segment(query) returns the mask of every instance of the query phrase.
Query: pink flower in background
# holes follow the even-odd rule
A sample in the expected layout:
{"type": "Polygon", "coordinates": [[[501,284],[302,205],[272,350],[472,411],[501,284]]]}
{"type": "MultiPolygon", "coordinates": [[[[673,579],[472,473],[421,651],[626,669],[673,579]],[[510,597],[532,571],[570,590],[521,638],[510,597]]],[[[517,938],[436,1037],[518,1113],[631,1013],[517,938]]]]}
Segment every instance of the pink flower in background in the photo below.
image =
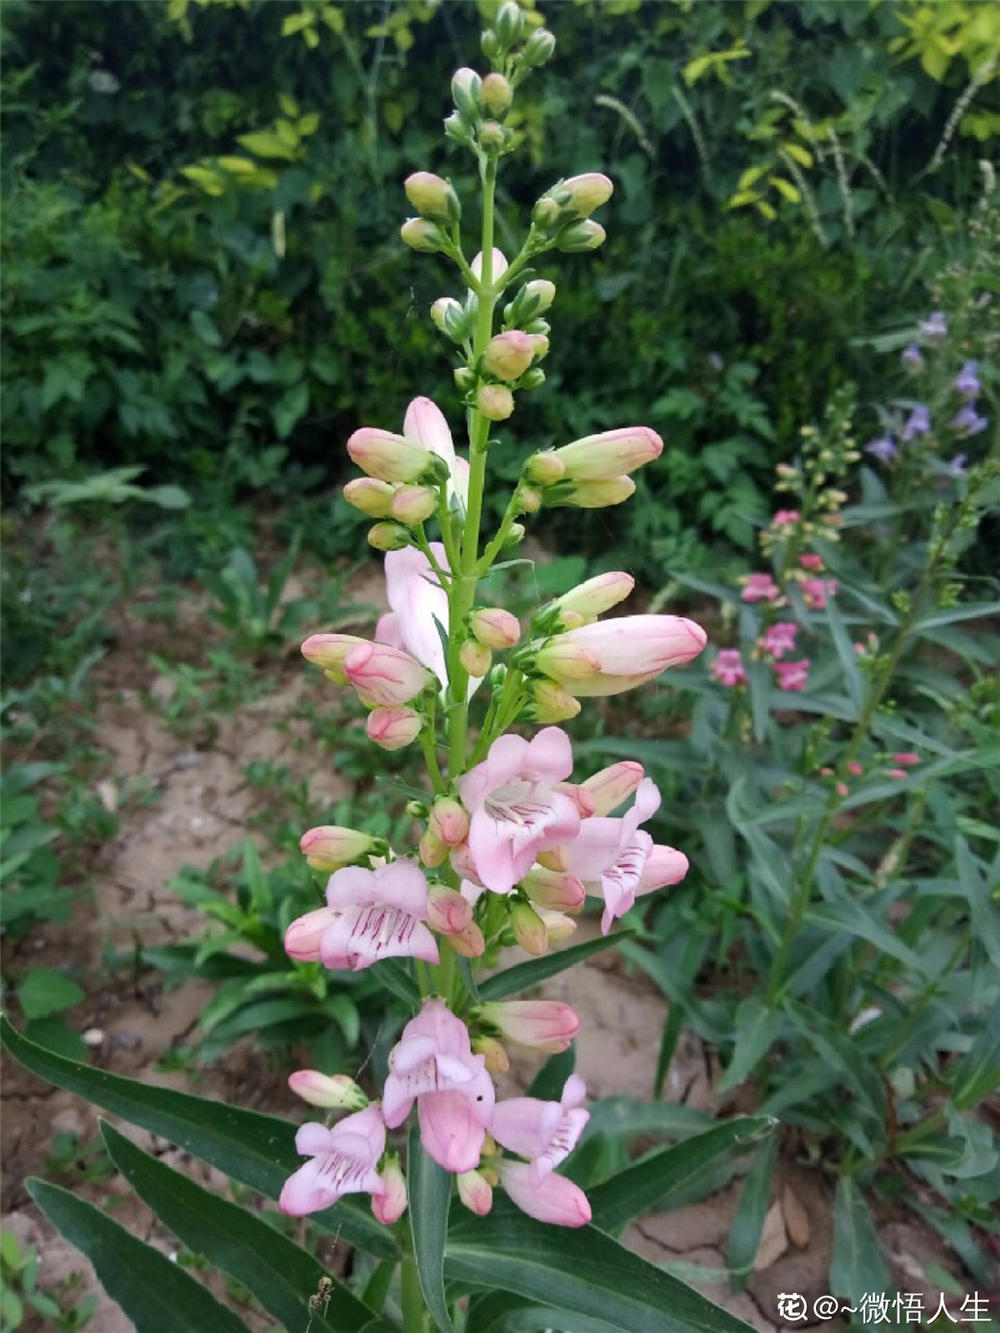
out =
{"type": "Polygon", "coordinates": [[[429,1155],[445,1169],[457,1173],[473,1170],[478,1165],[486,1132],[495,1104],[495,1090],[485,1067],[484,1055],[473,1055],[467,1027],[438,999],[426,999],[420,1013],[404,1027],[401,1038],[389,1056],[390,1072],[384,1087],[383,1115],[389,1129],[402,1125],[416,1099],[422,1143],[429,1155]]]}
{"type": "Polygon", "coordinates": [[[812,610],[821,610],[825,608],[828,597],[832,597],[837,592],[837,580],[812,579],[803,581],[801,586],[806,606],[812,610]]]}
{"type": "Polygon", "coordinates": [[[286,1180],[279,1199],[279,1208],[288,1216],[302,1216],[328,1208],[348,1193],[365,1192],[377,1197],[385,1192],[386,1187],[376,1168],[385,1148],[385,1127],[379,1107],[375,1104],[349,1116],[331,1128],[316,1122],[304,1123],[297,1132],[295,1142],[297,1151],[311,1159],[286,1180]]]}
{"type": "Polygon", "coordinates": [[[848,772],[854,776],[861,776],[864,770],[862,764],[857,761],[849,761],[846,766],[848,772]]]}
{"type": "Polygon", "coordinates": [[[906,769],[900,768],[890,768],[888,771],[888,776],[896,780],[902,780],[908,777],[909,775],[906,769]]]}
{"type": "Polygon", "coordinates": [[[810,664],[810,659],[802,659],[796,662],[774,662],[773,668],[778,678],[779,688],[787,691],[802,692],[806,686],[810,664]]]}
{"type": "Polygon", "coordinates": [[[824,562],[820,555],[813,553],[806,553],[799,556],[799,564],[803,569],[820,571],[824,568],[824,562]]]}
{"type": "Polygon", "coordinates": [[[736,649],[724,649],[720,651],[708,670],[711,677],[728,687],[745,684],[747,680],[747,675],[740,651],[736,649]]]}
{"type": "Polygon", "coordinates": [[[587,1095],[584,1079],[572,1074],[566,1081],[560,1101],[547,1101],[531,1097],[513,1098],[497,1103],[490,1126],[490,1134],[501,1146],[530,1161],[529,1178],[536,1185],[567,1157],[576,1145],[590,1117],[581,1105],[587,1095]]]}
{"type": "Polygon", "coordinates": [[[549,1224],[573,1227],[583,1226],[590,1222],[592,1214],[586,1195],[575,1183],[553,1172],[537,1182],[533,1179],[531,1165],[521,1162],[503,1161],[497,1166],[501,1184],[514,1203],[529,1216],[549,1224]]]}
{"type": "Polygon", "coordinates": [[[776,660],[780,659],[788,652],[794,651],[798,626],[792,622],[778,622],[769,627],[759,642],[761,649],[776,660]]]}
{"type": "Polygon", "coordinates": [[[557,787],[572,773],[572,755],[569,737],[558,727],[547,727],[536,734],[530,742],[511,734],[499,737],[491,746],[486,759],[459,779],[461,800],[470,814],[469,855],[480,883],[494,892],[507,893],[531,867],[538,853],[570,841],[580,829],[580,815],[573,799],[557,787]]]}
{"type": "Polygon", "coordinates": [[[921,761],[919,754],[915,752],[896,752],[891,756],[897,765],[908,766],[913,766],[918,765],[921,761]]]}
{"type": "Polygon", "coordinates": [[[788,527],[796,525],[801,519],[801,512],[793,510],[779,510],[773,516],[772,521],[772,525],[776,527],[788,527]]]}
{"type": "Polygon", "coordinates": [[[739,581],[744,585],[741,597],[743,601],[750,602],[765,600],[771,602],[776,602],[779,596],[780,591],[772,576],[768,573],[759,572],[745,576],[739,581]]]}

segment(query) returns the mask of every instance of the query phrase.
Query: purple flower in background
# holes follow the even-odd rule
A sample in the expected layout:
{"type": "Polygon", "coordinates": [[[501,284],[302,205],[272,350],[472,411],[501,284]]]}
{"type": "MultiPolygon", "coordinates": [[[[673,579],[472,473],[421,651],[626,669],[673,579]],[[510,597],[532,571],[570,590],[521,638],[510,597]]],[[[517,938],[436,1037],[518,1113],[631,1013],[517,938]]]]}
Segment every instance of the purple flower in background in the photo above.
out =
{"type": "Polygon", "coordinates": [[[967,361],[962,367],[954,382],[953,388],[962,396],[968,398],[974,398],[981,392],[981,385],[977,375],[978,365],[977,361],[967,361]]]}
{"type": "Polygon", "coordinates": [[[949,477],[955,479],[959,479],[966,476],[966,471],[967,455],[963,454],[958,454],[945,465],[945,474],[949,477]]]}
{"type": "Polygon", "coordinates": [[[915,371],[921,370],[924,366],[924,359],[919,345],[916,341],[908,343],[901,354],[901,362],[908,370],[915,371]]]}
{"type": "Polygon", "coordinates": [[[905,424],[901,434],[902,442],[906,443],[911,441],[919,435],[925,435],[931,433],[931,426],[928,406],[918,403],[913,408],[905,424]]]}
{"type": "Polygon", "coordinates": [[[974,405],[966,404],[952,419],[948,425],[961,435],[966,437],[975,435],[986,429],[989,423],[988,419],[977,414],[974,405]]]}
{"type": "Polygon", "coordinates": [[[889,462],[896,458],[898,454],[898,448],[890,435],[886,435],[873,440],[865,447],[865,451],[884,463],[889,462]]]}
{"type": "Polygon", "coordinates": [[[947,320],[944,311],[933,311],[928,318],[919,325],[919,332],[926,338],[933,341],[940,341],[946,338],[948,333],[947,320]]]}

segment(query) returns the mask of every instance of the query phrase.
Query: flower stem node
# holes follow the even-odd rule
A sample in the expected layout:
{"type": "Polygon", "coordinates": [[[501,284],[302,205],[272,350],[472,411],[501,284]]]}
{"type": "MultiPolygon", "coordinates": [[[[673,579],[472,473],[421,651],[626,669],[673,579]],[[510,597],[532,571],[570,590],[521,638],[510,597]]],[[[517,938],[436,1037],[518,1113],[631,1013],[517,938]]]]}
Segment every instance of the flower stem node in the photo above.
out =
{"type": "Polygon", "coordinates": [[[363,1110],[369,1103],[369,1099],[359,1085],[347,1075],[327,1076],[316,1070],[299,1070],[289,1075],[288,1084],[293,1093],[311,1105],[326,1109],[363,1110]]]}
{"type": "Polygon", "coordinates": [[[437,223],[419,217],[407,219],[399,230],[402,241],[415,250],[426,253],[438,253],[445,248],[445,237],[437,223]]]}
{"type": "Polygon", "coordinates": [[[498,384],[485,384],[480,387],[476,396],[476,405],[479,411],[490,421],[503,421],[510,417],[514,409],[514,401],[512,392],[506,385],[498,384]]]}
{"type": "Polygon", "coordinates": [[[421,218],[450,225],[460,220],[461,208],[457,195],[450,183],[434,173],[421,171],[411,174],[404,182],[404,188],[407,198],[421,218]]]}
{"type": "Polygon", "coordinates": [[[480,89],[479,98],[481,105],[490,115],[501,116],[510,108],[513,98],[513,91],[509,82],[502,74],[495,72],[488,75],[483,81],[480,89]]]}
{"type": "Polygon", "coordinates": [[[368,737],[381,748],[388,751],[394,751],[404,748],[416,740],[422,727],[422,719],[419,713],[404,705],[375,708],[367,717],[366,728],[368,737]]]}
{"type": "Polygon", "coordinates": [[[369,855],[384,855],[388,847],[384,840],[363,832],[340,826],[318,826],[307,831],[301,837],[299,845],[310,867],[322,873],[331,873],[345,865],[354,863],[369,855]]]}
{"type": "Polygon", "coordinates": [[[375,524],[369,531],[367,537],[369,545],[374,549],[384,552],[401,550],[410,544],[410,535],[406,527],[396,522],[385,521],[375,524]]]}
{"type": "Polygon", "coordinates": [[[483,355],[483,367],[490,376],[507,382],[517,381],[531,365],[536,353],[536,349],[531,336],[519,330],[510,330],[492,337],[483,355]]]}

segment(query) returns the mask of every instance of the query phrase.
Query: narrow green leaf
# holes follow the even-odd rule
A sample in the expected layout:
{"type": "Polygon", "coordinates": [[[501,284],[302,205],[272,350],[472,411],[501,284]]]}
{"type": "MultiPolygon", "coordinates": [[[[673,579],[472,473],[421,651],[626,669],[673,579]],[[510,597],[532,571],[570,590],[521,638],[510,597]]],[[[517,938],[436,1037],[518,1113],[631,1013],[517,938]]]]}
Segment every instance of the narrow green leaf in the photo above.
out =
{"type": "Polygon", "coordinates": [[[983,946],[994,966],[1000,968],[1000,912],[995,901],[991,897],[987,881],[964,837],[956,836],[954,845],[959,881],[969,906],[976,937],[983,946]]]}
{"type": "Polygon", "coordinates": [[[865,1293],[890,1291],[890,1274],[882,1256],[872,1218],[856,1180],[849,1176],[841,1176],[838,1182],[835,1200],[833,1250],[830,1272],[830,1290],[853,1304],[858,1304],[865,1293]]]}
{"type": "Polygon", "coordinates": [[[769,719],[772,692],[769,665],[763,662],[754,662],[749,664],[748,674],[754,739],[761,744],[766,738],[769,719]]]}
{"type": "Polygon", "coordinates": [[[518,964],[480,983],[479,992],[483,1000],[494,1001],[527,989],[603,950],[616,945],[630,938],[635,932],[631,930],[622,930],[614,934],[598,938],[548,954],[542,957],[518,964]]]}
{"type": "Polygon", "coordinates": [[[726,1092],[743,1081],[771,1047],[783,1024],[782,1016],[767,1006],[760,996],[750,996],[741,1001],[736,1009],[734,1038],[735,1046],[733,1057],[718,1087],[720,1093],[726,1092]]]}
{"type": "Polygon", "coordinates": [[[452,1182],[452,1176],[437,1164],[424,1150],[418,1126],[414,1125],[409,1133],[407,1163],[409,1205],[408,1213],[413,1251],[421,1288],[427,1308],[441,1333],[453,1333],[444,1286],[443,1268],[452,1182]]]}
{"type": "MultiPolygon", "coordinates": [[[[42,1078],[172,1142],[266,1196],[277,1200],[285,1178],[303,1162],[294,1150],[295,1125],[278,1119],[160,1087],[150,1086],[88,1066],[46,1050],[19,1035],[5,1016],[0,1017],[0,1041],[21,1064],[42,1078]]],[[[381,1225],[356,1201],[347,1197],[331,1209],[314,1216],[313,1221],[328,1231],[337,1232],[366,1252],[382,1258],[397,1257],[398,1250],[389,1231],[381,1225]]]]}
{"type": "Polygon", "coordinates": [[[680,1144],[651,1153],[589,1192],[595,1225],[608,1232],[616,1232],[635,1217],[648,1210],[667,1208],[671,1196],[687,1188],[693,1180],[706,1175],[707,1169],[731,1158],[734,1164],[753,1146],[772,1134],[778,1122],[769,1117],[739,1117],[687,1138],[680,1144]]]}
{"type": "Polygon", "coordinates": [[[865,683],[858,666],[857,657],[835,598],[831,597],[827,601],[825,609],[834,644],[843,673],[844,683],[854,708],[860,713],[863,704],[865,692],[865,683]]]}
{"type": "Polygon", "coordinates": [[[497,1288],[634,1333],[750,1333],[750,1327],[652,1264],[646,1262],[592,1226],[571,1230],[550,1226],[525,1217],[505,1201],[498,1201],[485,1219],[462,1216],[450,1231],[444,1269],[449,1278],[483,1287],[497,1288]]]}
{"type": "Polygon", "coordinates": [[[374,964],[371,970],[373,976],[383,983],[395,996],[414,1011],[419,1009],[421,1002],[419,987],[409,973],[406,964],[399,960],[389,958],[374,964]]]}
{"type": "Polygon", "coordinates": [[[772,1134],[757,1152],[745,1178],[739,1201],[730,1230],[727,1252],[727,1263],[734,1287],[741,1289],[746,1285],[759,1245],[770,1200],[779,1136],[772,1134]]]}
{"type": "Polygon", "coordinates": [[[561,1096],[565,1082],[575,1070],[575,1045],[571,1042],[566,1050],[553,1054],[538,1071],[527,1091],[527,1095],[543,1100],[558,1100],[561,1096]]]}
{"type": "Polygon", "coordinates": [[[140,1333],[189,1333],[195,1329],[211,1329],[215,1333],[247,1333],[247,1326],[185,1271],[160,1252],[136,1238],[94,1206],[63,1189],[40,1180],[30,1180],[27,1187],[43,1213],[71,1243],[88,1257],[108,1295],[118,1303],[140,1333]]]}
{"type": "Polygon", "coordinates": [[[330,1278],[325,1269],[306,1251],[250,1211],[220,1198],[141,1150],[104,1121],[100,1129],[110,1155],[118,1169],[164,1225],[177,1235],[186,1247],[246,1286],[264,1308],[291,1333],[304,1333],[310,1325],[318,1333],[324,1329],[354,1333],[367,1325],[375,1314],[341,1284],[330,1278]],[[331,1282],[329,1302],[325,1315],[309,1309],[309,1299],[324,1278],[331,1282]]]}

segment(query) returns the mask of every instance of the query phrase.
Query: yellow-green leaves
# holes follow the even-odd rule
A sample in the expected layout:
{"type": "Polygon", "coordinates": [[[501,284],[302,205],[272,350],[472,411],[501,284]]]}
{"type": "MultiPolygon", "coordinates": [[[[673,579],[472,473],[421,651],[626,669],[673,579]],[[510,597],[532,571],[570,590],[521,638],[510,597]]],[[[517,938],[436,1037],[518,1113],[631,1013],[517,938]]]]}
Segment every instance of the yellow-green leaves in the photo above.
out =
{"type": "Polygon", "coordinates": [[[748,47],[741,40],[733,47],[724,51],[704,53],[688,62],[683,71],[684,79],[689,88],[707,74],[713,73],[725,84],[729,85],[730,77],[728,66],[731,62],[748,58],[751,54],[748,47]]]}

